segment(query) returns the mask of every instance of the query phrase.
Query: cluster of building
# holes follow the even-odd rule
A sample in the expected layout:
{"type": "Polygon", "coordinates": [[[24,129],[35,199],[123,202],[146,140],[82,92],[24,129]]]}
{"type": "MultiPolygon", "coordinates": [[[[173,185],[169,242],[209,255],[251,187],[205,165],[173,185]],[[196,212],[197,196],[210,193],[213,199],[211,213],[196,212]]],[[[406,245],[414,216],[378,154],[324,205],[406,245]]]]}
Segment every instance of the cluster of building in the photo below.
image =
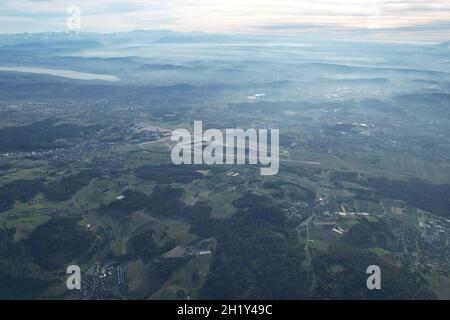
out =
{"type": "Polygon", "coordinates": [[[126,264],[120,264],[114,260],[100,259],[93,264],[82,278],[81,293],[82,297],[86,299],[92,299],[110,296],[120,296],[120,290],[126,286],[126,278],[127,268],[126,264]]]}
{"type": "Polygon", "coordinates": [[[430,266],[444,270],[450,270],[450,219],[429,215],[424,220],[419,223],[422,230],[422,233],[420,241],[420,257],[423,262],[430,266]]]}

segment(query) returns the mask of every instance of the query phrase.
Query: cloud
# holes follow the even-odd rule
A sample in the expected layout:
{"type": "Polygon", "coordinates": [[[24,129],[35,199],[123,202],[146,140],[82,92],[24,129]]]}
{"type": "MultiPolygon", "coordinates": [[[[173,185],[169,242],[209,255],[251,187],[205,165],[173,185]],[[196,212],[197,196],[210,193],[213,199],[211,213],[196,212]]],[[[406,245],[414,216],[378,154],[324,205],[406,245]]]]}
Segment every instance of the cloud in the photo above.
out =
{"type": "Polygon", "coordinates": [[[376,29],[392,34],[397,30],[401,32],[414,32],[425,37],[432,29],[446,36],[446,30],[437,30],[432,28],[446,28],[450,15],[450,0],[431,0],[426,2],[421,0],[128,0],[105,0],[101,1],[85,0],[4,0],[2,14],[11,18],[6,21],[0,22],[1,32],[13,32],[60,31],[65,29],[66,8],[74,4],[82,9],[82,25],[84,31],[127,31],[135,29],[170,29],[180,31],[197,31],[227,33],[283,33],[302,32],[306,30],[324,30],[340,32],[367,31],[368,23],[375,22],[376,29]]]}

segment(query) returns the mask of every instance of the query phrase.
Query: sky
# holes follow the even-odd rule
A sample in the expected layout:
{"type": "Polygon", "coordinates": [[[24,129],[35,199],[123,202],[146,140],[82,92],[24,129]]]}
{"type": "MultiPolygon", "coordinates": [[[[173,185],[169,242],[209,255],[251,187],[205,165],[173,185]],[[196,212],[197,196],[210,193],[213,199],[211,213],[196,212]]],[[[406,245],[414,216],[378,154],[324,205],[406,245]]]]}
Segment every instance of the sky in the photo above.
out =
{"type": "Polygon", "coordinates": [[[109,0],[0,0],[0,33],[64,31],[74,27],[73,21],[80,21],[80,31],[93,32],[116,32],[140,29],[168,29],[178,31],[195,31],[230,34],[276,34],[289,35],[306,34],[310,35],[315,33],[358,38],[371,38],[383,40],[438,41],[450,40],[450,0],[278,0],[131,0],[125,1],[109,0]],[[74,20],[76,13],[68,14],[68,9],[72,5],[80,9],[80,19],[74,20]]]}

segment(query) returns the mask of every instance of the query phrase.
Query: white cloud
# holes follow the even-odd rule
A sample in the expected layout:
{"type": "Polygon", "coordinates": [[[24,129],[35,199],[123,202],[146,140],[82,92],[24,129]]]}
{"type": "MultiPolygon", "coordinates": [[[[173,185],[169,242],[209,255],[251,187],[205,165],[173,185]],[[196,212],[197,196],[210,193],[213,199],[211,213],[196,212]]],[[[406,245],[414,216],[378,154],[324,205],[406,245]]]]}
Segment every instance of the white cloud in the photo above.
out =
{"type": "Polygon", "coordinates": [[[2,6],[7,15],[17,20],[2,21],[0,33],[6,30],[24,31],[28,24],[32,30],[38,25],[40,30],[63,30],[67,7],[74,4],[82,8],[83,31],[124,31],[136,29],[149,29],[168,28],[181,31],[198,31],[234,33],[260,33],[301,32],[302,28],[284,28],[283,26],[326,26],[339,30],[343,28],[348,30],[366,28],[368,19],[373,19],[374,12],[377,12],[377,22],[381,30],[403,27],[413,27],[448,21],[450,16],[450,0],[335,0],[128,0],[105,0],[101,1],[85,0],[5,0],[2,6]],[[20,18],[36,19],[31,23],[20,18]],[[8,23],[8,28],[4,28],[5,23],[8,23]]]}

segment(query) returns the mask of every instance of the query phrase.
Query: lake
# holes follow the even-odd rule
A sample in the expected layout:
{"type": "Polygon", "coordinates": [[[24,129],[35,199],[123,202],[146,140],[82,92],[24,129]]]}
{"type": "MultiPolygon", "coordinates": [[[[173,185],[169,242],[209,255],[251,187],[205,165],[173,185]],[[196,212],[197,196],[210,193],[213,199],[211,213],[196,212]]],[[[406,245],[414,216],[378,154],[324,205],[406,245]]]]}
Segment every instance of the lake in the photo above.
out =
{"type": "Polygon", "coordinates": [[[80,80],[98,80],[114,82],[120,81],[120,78],[113,75],[97,74],[91,73],[79,72],[71,70],[55,69],[42,68],[36,67],[0,67],[0,71],[17,72],[31,73],[40,74],[45,74],[62,77],[80,80]]]}

